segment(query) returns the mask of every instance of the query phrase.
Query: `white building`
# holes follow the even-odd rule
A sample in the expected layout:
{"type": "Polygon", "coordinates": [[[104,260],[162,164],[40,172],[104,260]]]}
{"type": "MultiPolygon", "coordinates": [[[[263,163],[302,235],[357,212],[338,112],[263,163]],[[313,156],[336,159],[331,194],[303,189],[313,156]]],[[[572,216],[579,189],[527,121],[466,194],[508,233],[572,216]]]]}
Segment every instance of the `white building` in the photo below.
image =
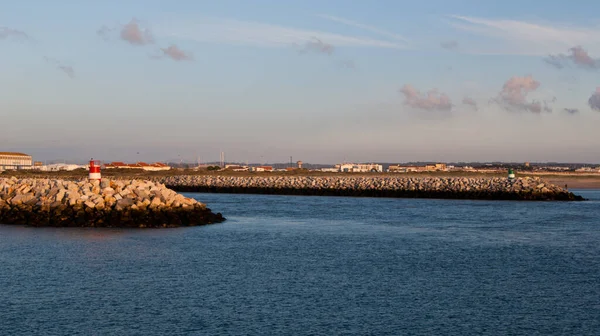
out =
{"type": "Polygon", "coordinates": [[[591,167],[583,167],[578,169],[577,169],[574,171],[579,172],[596,173],[600,173],[600,167],[593,168],[591,167]]]}
{"type": "Polygon", "coordinates": [[[225,169],[226,169],[238,172],[243,171],[248,171],[250,170],[248,166],[243,166],[239,165],[227,164],[229,165],[225,165],[225,169]]]}
{"type": "Polygon", "coordinates": [[[250,171],[259,172],[272,172],[274,170],[272,166],[259,166],[257,167],[250,167],[250,171]]]}
{"type": "Polygon", "coordinates": [[[383,166],[378,164],[364,164],[346,163],[342,163],[344,164],[339,164],[335,165],[335,169],[336,167],[339,172],[383,172],[383,166]]]}
{"type": "Polygon", "coordinates": [[[78,169],[87,169],[88,167],[89,166],[72,164],[61,163],[58,163],[54,164],[50,164],[37,167],[34,168],[43,171],[72,171],[78,169]]]}
{"type": "Polygon", "coordinates": [[[31,156],[26,154],[13,152],[0,152],[0,170],[10,170],[27,169],[31,169],[33,164],[31,156]]]}
{"type": "Polygon", "coordinates": [[[413,172],[417,171],[417,167],[411,166],[389,165],[387,172],[398,173],[404,173],[413,172]]]}
{"type": "Polygon", "coordinates": [[[158,171],[169,170],[172,168],[164,163],[156,162],[151,164],[143,162],[139,162],[131,164],[120,162],[112,162],[109,164],[105,164],[103,169],[141,169],[147,171],[158,171]]]}

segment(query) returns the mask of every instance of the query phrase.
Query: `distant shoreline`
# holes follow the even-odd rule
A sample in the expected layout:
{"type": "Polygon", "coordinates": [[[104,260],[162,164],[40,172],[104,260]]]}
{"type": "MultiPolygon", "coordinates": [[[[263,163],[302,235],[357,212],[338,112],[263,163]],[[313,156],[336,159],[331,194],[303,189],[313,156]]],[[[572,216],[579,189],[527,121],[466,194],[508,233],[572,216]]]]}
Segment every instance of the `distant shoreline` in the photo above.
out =
{"type": "MultiPolygon", "coordinates": [[[[190,169],[173,169],[168,171],[152,172],[144,171],[140,169],[108,169],[102,171],[102,176],[110,177],[129,178],[136,178],[141,179],[148,178],[191,175],[206,176],[247,176],[310,176],[314,177],[335,176],[385,176],[408,177],[503,177],[506,175],[501,173],[469,172],[460,171],[452,172],[432,172],[410,173],[337,173],[313,171],[269,172],[244,172],[222,171],[209,172],[204,170],[198,171],[190,169]]],[[[516,171],[517,177],[539,177],[550,183],[563,187],[566,185],[568,189],[600,189],[600,174],[580,173],[548,172],[522,172],[516,171]]],[[[87,170],[81,169],[73,171],[46,172],[34,171],[7,171],[0,173],[0,177],[8,177],[12,176],[23,177],[54,178],[82,178],[87,176],[87,170]]]]}

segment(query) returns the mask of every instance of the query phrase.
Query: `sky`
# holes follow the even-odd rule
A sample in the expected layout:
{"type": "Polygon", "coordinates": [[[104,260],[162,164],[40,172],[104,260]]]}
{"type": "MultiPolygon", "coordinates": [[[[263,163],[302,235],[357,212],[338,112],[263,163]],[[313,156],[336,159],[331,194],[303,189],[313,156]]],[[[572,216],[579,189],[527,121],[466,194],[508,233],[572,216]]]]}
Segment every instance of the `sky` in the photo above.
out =
{"type": "Polygon", "coordinates": [[[288,162],[290,157],[310,163],[443,161],[571,162],[600,163],[600,35],[599,1],[579,0],[576,4],[558,0],[528,1],[431,0],[422,2],[386,0],[357,1],[275,0],[130,0],[110,1],[24,0],[0,2],[0,150],[30,153],[37,160],[83,161],[91,157],[106,161],[218,161],[221,150],[228,161],[264,163],[288,162]]]}

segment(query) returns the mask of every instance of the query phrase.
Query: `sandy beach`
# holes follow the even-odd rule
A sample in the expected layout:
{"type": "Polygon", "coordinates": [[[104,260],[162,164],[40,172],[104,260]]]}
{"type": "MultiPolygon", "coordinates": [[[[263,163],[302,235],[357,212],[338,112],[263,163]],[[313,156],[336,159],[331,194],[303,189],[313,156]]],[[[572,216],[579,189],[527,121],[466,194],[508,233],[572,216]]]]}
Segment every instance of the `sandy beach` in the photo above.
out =
{"type": "Polygon", "coordinates": [[[557,185],[562,186],[567,185],[568,189],[600,189],[600,177],[581,177],[573,176],[571,177],[557,177],[545,178],[550,182],[557,185]]]}

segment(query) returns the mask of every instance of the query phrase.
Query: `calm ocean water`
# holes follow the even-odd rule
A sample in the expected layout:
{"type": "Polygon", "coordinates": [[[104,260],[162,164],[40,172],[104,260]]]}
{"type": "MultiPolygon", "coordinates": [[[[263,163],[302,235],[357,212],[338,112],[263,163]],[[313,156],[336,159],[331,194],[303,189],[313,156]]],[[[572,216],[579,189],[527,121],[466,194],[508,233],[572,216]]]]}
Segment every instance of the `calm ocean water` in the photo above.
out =
{"type": "Polygon", "coordinates": [[[579,191],[591,201],[582,203],[545,203],[247,195],[189,194],[227,216],[228,222],[210,226],[163,230],[61,229],[0,226],[0,335],[318,335],[354,334],[361,335],[406,335],[429,334],[460,335],[600,335],[600,191],[579,191]]]}

